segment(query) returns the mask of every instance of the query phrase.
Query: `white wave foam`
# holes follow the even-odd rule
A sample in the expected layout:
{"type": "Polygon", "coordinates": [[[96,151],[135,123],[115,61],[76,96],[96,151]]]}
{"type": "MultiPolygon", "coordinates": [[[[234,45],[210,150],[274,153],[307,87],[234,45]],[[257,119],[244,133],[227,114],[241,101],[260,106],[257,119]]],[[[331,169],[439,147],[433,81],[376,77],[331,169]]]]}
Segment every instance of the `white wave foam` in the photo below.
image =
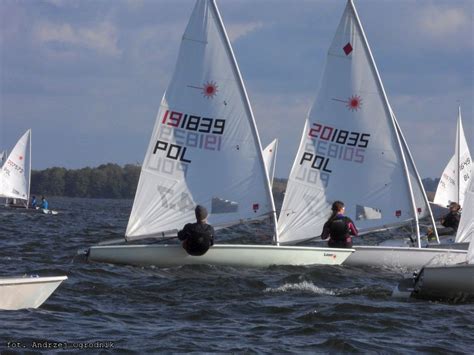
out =
{"type": "Polygon", "coordinates": [[[279,287],[275,288],[268,288],[263,291],[266,292],[281,292],[302,291],[309,292],[317,294],[326,295],[336,295],[336,292],[331,290],[319,287],[310,282],[304,281],[299,283],[285,284],[279,287]]]}

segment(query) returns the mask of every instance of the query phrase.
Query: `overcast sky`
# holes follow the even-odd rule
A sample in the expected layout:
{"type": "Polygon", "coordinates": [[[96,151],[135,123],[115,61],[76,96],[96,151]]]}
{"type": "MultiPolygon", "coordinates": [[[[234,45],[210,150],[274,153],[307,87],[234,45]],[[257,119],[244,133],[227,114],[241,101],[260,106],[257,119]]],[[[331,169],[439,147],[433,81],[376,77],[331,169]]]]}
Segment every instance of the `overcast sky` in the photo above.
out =
{"type": "MultiPolygon", "coordinates": [[[[182,34],[194,4],[194,0],[79,0],[0,0],[0,149],[11,149],[19,137],[30,127],[33,132],[33,170],[56,166],[78,168],[110,162],[121,164],[142,162],[160,102],[174,68],[182,34]]],[[[421,177],[439,177],[454,151],[457,105],[461,103],[465,131],[470,150],[474,156],[474,117],[473,110],[474,88],[474,33],[473,22],[474,0],[392,0],[356,0],[355,3],[390,101],[413,154],[421,177]]],[[[263,146],[277,136],[280,141],[276,177],[287,177],[297,149],[306,115],[313,101],[323,69],[327,51],[345,6],[345,0],[219,0],[218,5],[232,43],[253,108],[263,146]]]]}

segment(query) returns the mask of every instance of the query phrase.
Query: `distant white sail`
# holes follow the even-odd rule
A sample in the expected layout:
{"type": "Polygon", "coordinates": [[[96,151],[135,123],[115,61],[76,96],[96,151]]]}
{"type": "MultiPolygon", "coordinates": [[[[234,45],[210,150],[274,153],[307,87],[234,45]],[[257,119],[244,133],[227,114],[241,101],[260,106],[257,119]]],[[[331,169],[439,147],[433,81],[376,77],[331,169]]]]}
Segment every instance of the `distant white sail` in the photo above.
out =
{"type": "Polygon", "coordinates": [[[27,160],[31,162],[30,150],[31,144],[31,130],[28,130],[19,140],[4,163],[0,172],[0,197],[18,199],[28,201],[29,195],[30,173],[31,175],[30,163],[27,164],[27,160]]]}
{"type": "Polygon", "coordinates": [[[471,179],[472,160],[466,140],[462,124],[461,111],[459,106],[458,113],[458,119],[457,123],[455,152],[445,168],[439,182],[433,203],[443,206],[447,206],[451,202],[456,202],[463,206],[465,193],[470,179],[471,179]]]}
{"type": "Polygon", "coordinates": [[[136,194],[126,233],[127,240],[152,236],[162,236],[174,234],[187,223],[195,221],[194,209],[197,204],[207,207],[210,215],[208,221],[216,227],[230,225],[244,221],[263,218],[274,214],[275,210],[262,155],[262,149],[248,98],[227,36],[214,1],[198,0],[183,36],[175,70],[160,106],[153,131],[143,164],[136,194]]]}
{"type": "Polygon", "coordinates": [[[474,179],[471,179],[468,188],[465,192],[464,205],[463,205],[461,218],[457,232],[455,242],[459,243],[464,242],[471,242],[472,245],[474,233],[474,179]]]}
{"type": "Polygon", "coordinates": [[[306,121],[298,152],[291,171],[279,221],[280,242],[292,243],[320,235],[324,224],[330,213],[331,204],[338,199],[345,203],[347,216],[354,220],[361,232],[406,223],[428,213],[428,207],[420,180],[403,136],[390,107],[367,42],[351,1],[347,5],[329,50],[326,65],[318,93],[306,121]]]}
{"type": "Polygon", "coordinates": [[[275,170],[277,153],[278,143],[278,139],[274,139],[263,151],[263,155],[271,187],[273,185],[273,181],[275,170]]]}

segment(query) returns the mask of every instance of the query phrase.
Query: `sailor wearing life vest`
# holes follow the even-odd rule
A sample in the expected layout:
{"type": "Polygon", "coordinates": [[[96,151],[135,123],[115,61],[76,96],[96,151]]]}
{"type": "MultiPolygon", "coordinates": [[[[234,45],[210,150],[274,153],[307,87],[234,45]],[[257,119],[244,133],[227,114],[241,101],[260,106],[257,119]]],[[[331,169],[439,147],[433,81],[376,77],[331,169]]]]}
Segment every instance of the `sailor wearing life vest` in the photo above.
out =
{"type": "Polygon", "coordinates": [[[330,238],[328,242],[328,247],[343,248],[352,248],[352,236],[358,236],[358,231],[353,222],[349,217],[344,216],[345,207],[343,202],[339,201],[335,201],[332,205],[332,214],[323,227],[323,231],[320,237],[324,240],[330,238]]]}
{"type": "Polygon", "coordinates": [[[211,225],[207,224],[207,219],[208,213],[205,207],[198,205],[195,209],[196,223],[187,223],[182,230],[178,232],[178,238],[183,242],[182,245],[189,255],[198,256],[204,255],[214,243],[214,236],[215,234],[214,229],[211,225]]]}

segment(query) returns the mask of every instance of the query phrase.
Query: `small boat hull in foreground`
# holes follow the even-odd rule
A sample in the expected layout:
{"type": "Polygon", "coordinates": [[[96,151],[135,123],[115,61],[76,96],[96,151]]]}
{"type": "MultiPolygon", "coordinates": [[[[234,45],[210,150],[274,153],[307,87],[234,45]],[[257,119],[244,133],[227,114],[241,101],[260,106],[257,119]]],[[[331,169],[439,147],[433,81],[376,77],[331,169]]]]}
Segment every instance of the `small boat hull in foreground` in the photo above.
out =
{"type": "Polygon", "coordinates": [[[419,269],[435,258],[442,258],[443,265],[450,265],[466,261],[467,250],[424,248],[395,247],[373,246],[354,246],[355,252],[346,259],[343,265],[358,266],[364,266],[387,267],[407,269],[419,269]]]}
{"type": "Polygon", "coordinates": [[[211,265],[219,265],[243,267],[267,267],[273,265],[340,265],[352,253],[353,249],[320,248],[283,246],[253,245],[228,245],[222,244],[212,246],[204,256],[189,256],[180,245],[133,245],[99,246],[90,247],[88,251],[88,261],[145,266],[150,265],[167,267],[172,266],[207,264],[211,265]]]}
{"type": "Polygon", "coordinates": [[[65,276],[58,276],[56,277],[34,277],[12,278],[0,278],[0,309],[5,310],[16,310],[28,308],[37,308],[46,301],[46,300],[67,277],[65,276]]]}
{"type": "Polygon", "coordinates": [[[436,300],[459,300],[474,299],[474,264],[469,264],[465,263],[463,264],[444,266],[427,266],[422,269],[416,280],[412,294],[413,297],[418,298],[436,300]]]}
{"type": "Polygon", "coordinates": [[[446,266],[425,266],[416,277],[407,278],[402,280],[393,290],[392,296],[399,298],[407,298],[411,297],[421,299],[460,302],[474,300],[474,265],[465,263],[446,266]]]}

